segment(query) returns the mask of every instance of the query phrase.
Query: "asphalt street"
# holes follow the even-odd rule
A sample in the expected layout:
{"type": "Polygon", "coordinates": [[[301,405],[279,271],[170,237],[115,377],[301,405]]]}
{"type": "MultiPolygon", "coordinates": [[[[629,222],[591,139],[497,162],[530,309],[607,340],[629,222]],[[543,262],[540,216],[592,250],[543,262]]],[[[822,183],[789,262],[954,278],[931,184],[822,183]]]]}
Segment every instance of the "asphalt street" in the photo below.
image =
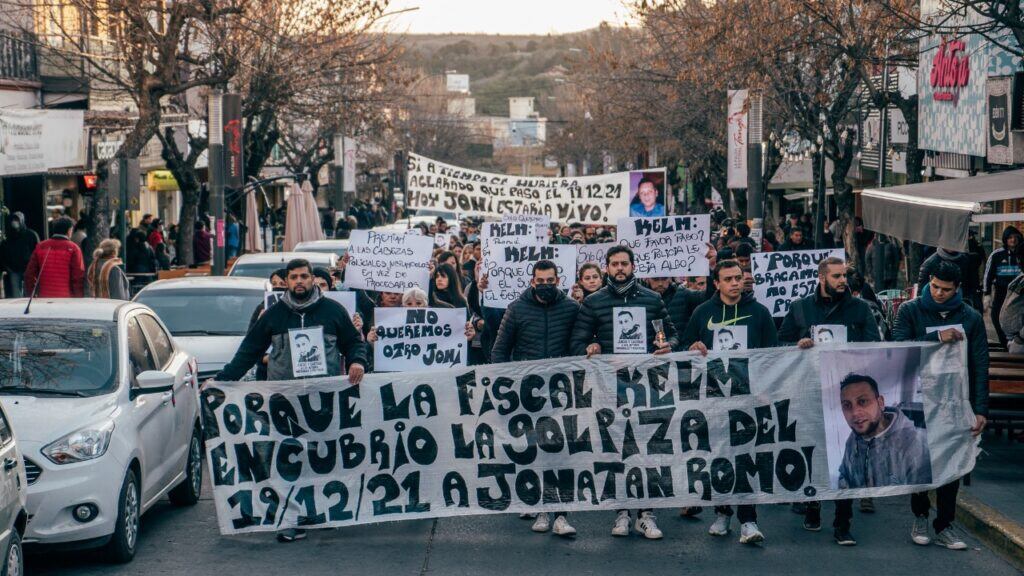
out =
{"type": "Polygon", "coordinates": [[[787,505],[759,506],[759,523],[768,540],[761,546],[738,545],[737,522],[728,538],[714,538],[705,534],[712,512],[707,508],[699,519],[680,518],[675,510],[661,510],[658,519],[666,538],[650,542],[637,535],[614,539],[609,533],[613,519],[611,513],[584,513],[571,516],[580,534],[574,541],[530,532],[530,522],[513,514],[378,524],[313,532],[307,540],[279,545],[271,534],[224,537],[219,535],[209,483],[202,501],[194,508],[178,509],[164,501],[143,517],[140,547],[134,562],[122,566],[107,565],[90,553],[37,550],[25,566],[29,575],[113,576],[118,575],[183,575],[252,576],[258,574],[335,575],[507,575],[740,574],[820,574],[862,576],[869,574],[905,574],[995,576],[1020,574],[1017,570],[968,534],[969,551],[955,552],[935,546],[916,546],[909,541],[910,516],[908,496],[876,500],[877,512],[869,515],[855,511],[853,531],[860,545],[848,549],[833,544],[829,527],[831,504],[824,505],[825,529],[817,533],[806,532],[787,505]]]}

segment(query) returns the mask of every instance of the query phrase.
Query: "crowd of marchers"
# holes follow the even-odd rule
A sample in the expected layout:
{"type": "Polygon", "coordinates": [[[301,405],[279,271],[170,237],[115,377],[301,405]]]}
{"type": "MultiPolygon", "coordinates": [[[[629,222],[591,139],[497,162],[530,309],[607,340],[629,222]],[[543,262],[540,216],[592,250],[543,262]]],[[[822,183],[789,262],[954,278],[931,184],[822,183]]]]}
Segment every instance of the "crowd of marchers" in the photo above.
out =
{"type": "MultiPolygon", "coordinates": [[[[635,353],[659,355],[675,351],[707,352],[737,347],[732,332],[745,332],[743,347],[751,349],[781,346],[813,347],[812,326],[843,325],[847,342],[920,341],[967,344],[970,400],[976,421],[967,434],[978,436],[986,425],[988,397],[988,346],[984,322],[972,303],[976,275],[956,255],[942,250],[922,265],[920,295],[902,304],[893,323],[886,321],[870,281],[840,258],[826,258],[818,265],[818,281],[814,293],[793,303],[781,322],[754,298],[750,259],[755,249],[809,250],[803,239],[805,230],[794,223],[783,246],[756,246],[745,224],[720,230],[706,252],[710,276],[638,279],[634,273],[634,254],[626,245],[609,248],[603,261],[580,264],[569,292],[561,291],[558,266],[544,259],[533,266],[530,286],[506,310],[482,306],[488,276],[481,273],[481,248],[476,225],[466,220],[447,248],[434,251],[428,289],[412,288],[403,293],[357,291],[357,312],[351,315],[339,304],[323,295],[344,281],[346,259],[334,271],[315,267],[298,258],[270,276],[273,287],[284,294],[271,308],[254,310],[249,330],[234,357],[214,379],[221,381],[239,381],[255,366],[258,378],[280,380],[300,378],[288,339],[299,331],[322,327],[328,376],[346,376],[355,385],[372,369],[372,351],[376,338],[374,312],[376,308],[433,307],[467,309],[465,336],[470,344],[469,365],[621,353],[620,340],[629,339],[635,353]]],[[[843,413],[856,435],[879,451],[898,450],[898,423],[885,407],[876,382],[865,376],[844,379],[842,386],[843,413]]],[[[954,520],[958,480],[936,489],[935,518],[929,522],[932,505],[926,492],[910,497],[909,534],[915,545],[935,544],[958,551],[967,548],[954,520]]],[[[740,543],[751,544],[766,540],[754,505],[715,506],[707,533],[724,538],[731,532],[733,515],[738,518],[740,543]]],[[[612,521],[611,535],[624,538],[634,532],[650,540],[664,537],[653,510],[618,510],[612,521]]],[[[613,240],[614,230],[598,226],[552,227],[552,242],[581,243],[613,240]]],[[[852,532],[853,500],[836,500],[832,525],[835,543],[846,546],[857,544],[852,532]]],[[[572,538],[577,534],[566,513],[532,515],[532,530],[572,538]]],[[[1005,286],[998,266],[1017,265],[1016,251],[1021,239],[1018,232],[992,257],[1000,259],[992,284],[1005,286]]],[[[821,530],[821,502],[793,505],[807,531],[821,530]]],[[[306,537],[304,529],[288,529],[277,534],[283,543],[306,537]]],[[[882,476],[897,474],[878,459],[870,473],[882,476]]],[[[439,218],[424,234],[447,232],[448,224],[439,218]]],[[[858,503],[861,513],[874,513],[874,502],[865,498],[858,503]]],[[[679,512],[690,517],[703,513],[701,508],[685,508],[679,512]]],[[[871,275],[878,282],[889,281],[884,272],[871,275]]]]}

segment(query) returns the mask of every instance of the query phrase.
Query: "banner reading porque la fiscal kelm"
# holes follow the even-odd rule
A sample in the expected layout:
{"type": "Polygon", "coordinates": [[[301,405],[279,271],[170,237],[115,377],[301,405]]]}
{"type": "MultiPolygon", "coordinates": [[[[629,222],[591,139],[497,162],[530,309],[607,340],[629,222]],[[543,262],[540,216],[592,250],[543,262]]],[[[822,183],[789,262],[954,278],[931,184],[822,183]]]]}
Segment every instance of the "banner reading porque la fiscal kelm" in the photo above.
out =
{"type": "Polygon", "coordinates": [[[973,418],[967,393],[964,346],[929,343],[889,343],[741,351],[719,354],[620,355],[572,358],[417,372],[367,375],[358,387],[341,377],[287,382],[211,383],[202,392],[205,439],[220,529],[223,534],[507,512],[576,511],[782,502],[907,494],[944,484],[971,471],[978,449],[969,431],[973,418]]]}

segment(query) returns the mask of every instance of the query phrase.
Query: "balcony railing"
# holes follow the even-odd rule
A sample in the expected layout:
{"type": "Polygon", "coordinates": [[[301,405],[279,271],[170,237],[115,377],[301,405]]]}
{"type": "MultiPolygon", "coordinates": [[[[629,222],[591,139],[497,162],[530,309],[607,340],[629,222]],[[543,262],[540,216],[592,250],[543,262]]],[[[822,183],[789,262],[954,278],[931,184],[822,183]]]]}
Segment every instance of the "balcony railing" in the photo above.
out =
{"type": "Polygon", "coordinates": [[[35,36],[27,32],[0,30],[0,80],[30,81],[39,82],[39,65],[36,48],[36,41],[35,36]]]}

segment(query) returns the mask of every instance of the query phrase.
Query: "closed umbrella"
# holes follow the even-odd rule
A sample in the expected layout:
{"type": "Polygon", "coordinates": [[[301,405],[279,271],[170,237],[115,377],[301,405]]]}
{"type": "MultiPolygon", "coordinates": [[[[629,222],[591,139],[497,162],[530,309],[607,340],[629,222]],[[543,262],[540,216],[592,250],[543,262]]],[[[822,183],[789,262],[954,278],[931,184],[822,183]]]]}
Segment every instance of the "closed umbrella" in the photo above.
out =
{"type": "Polygon", "coordinates": [[[284,245],[284,251],[293,251],[296,245],[302,242],[323,239],[322,232],[314,204],[314,210],[311,214],[309,206],[312,200],[311,188],[307,183],[302,187],[293,183],[288,200],[284,245]]]}
{"type": "Polygon", "coordinates": [[[245,221],[247,230],[244,249],[248,253],[263,251],[262,242],[262,234],[258,215],[257,202],[255,196],[255,192],[250,192],[246,197],[246,208],[245,221]]]}
{"type": "Polygon", "coordinates": [[[325,236],[321,222],[320,214],[313,193],[313,189],[311,184],[308,180],[302,183],[303,196],[305,200],[306,216],[312,224],[311,232],[315,233],[315,237],[311,240],[324,240],[325,236]]]}

